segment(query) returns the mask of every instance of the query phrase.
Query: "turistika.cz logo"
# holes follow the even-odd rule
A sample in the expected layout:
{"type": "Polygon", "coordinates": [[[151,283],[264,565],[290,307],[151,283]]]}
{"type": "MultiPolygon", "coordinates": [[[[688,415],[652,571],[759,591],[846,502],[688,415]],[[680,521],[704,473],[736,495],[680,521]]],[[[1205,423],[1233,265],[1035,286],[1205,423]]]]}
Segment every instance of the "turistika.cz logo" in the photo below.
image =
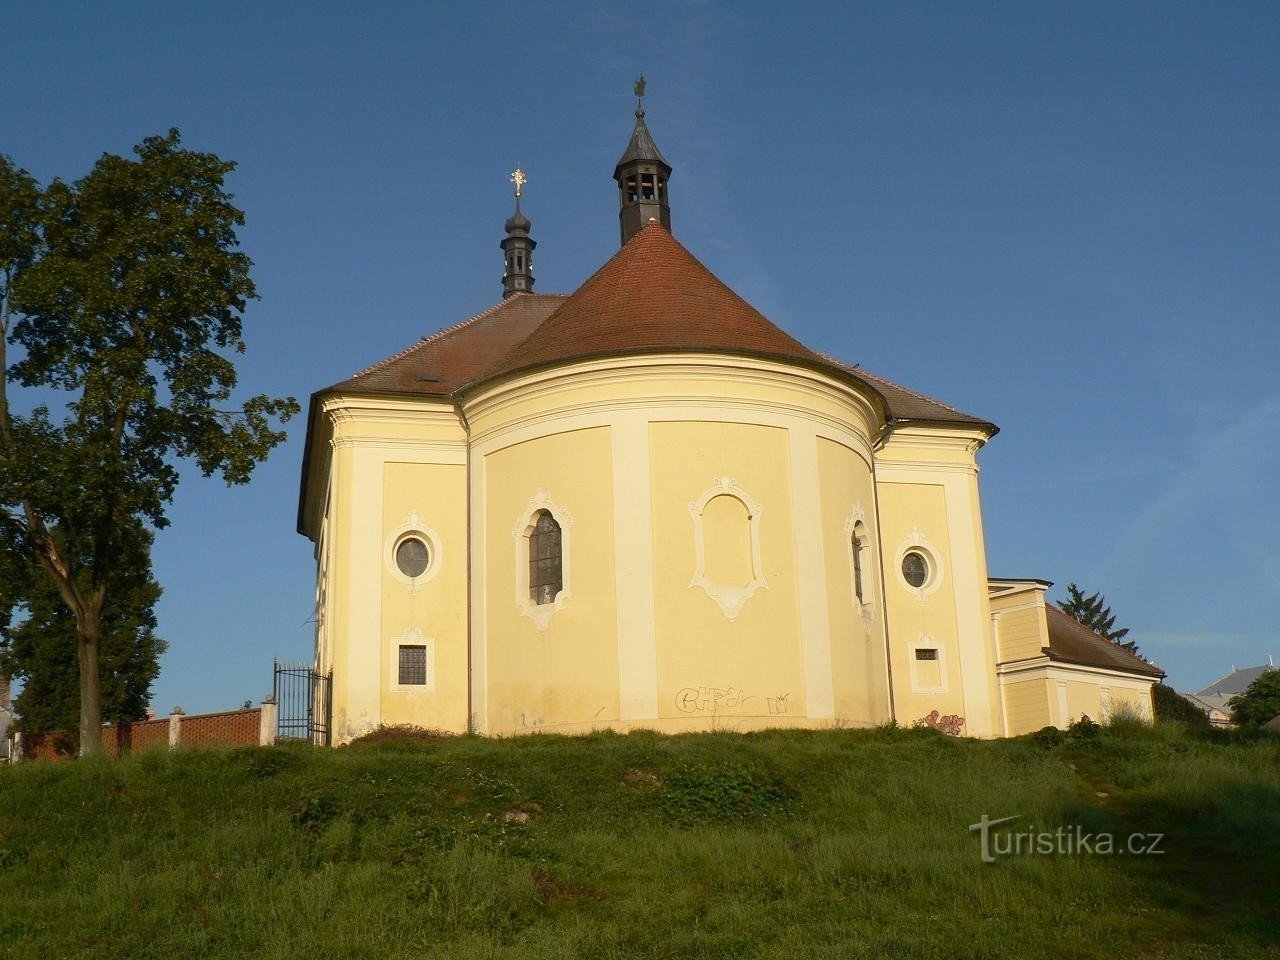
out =
{"type": "Polygon", "coordinates": [[[1064,855],[1068,856],[1095,855],[1163,855],[1164,833],[1133,833],[1123,837],[1107,832],[1088,832],[1078,825],[1062,827],[1052,830],[1037,830],[1033,824],[1022,830],[997,832],[996,828],[1021,819],[1021,815],[993,819],[983,813],[978,823],[968,825],[969,832],[979,833],[982,862],[994,863],[998,857],[1020,855],[1064,855]]]}

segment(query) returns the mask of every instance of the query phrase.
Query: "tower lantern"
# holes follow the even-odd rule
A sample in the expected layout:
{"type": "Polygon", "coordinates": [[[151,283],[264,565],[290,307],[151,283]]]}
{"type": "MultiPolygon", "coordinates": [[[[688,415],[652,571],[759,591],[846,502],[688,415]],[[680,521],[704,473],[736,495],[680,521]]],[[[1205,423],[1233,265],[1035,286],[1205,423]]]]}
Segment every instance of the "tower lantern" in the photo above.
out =
{"type": "Polygon", "coordinates": [[[627,147],[615,168],[613,176],[619,187],[621,241],[624,245],[651,220],[655,220],[670,231],[671,225],[668,198],[668,185],[671,169],[652,138],[645,121],[645,111],[642,100],[645,90],[645,80],[642,74],[635,86],[637,101],[635,126],[627,147]]]}
{"type": "Polygon", "coordinates": [[[524,171],[518,165],[509,178],[514,185],[515,211],[505,224],[506,237],[500,243],[504,253],[503,295],[504,299],[518,292],[531,292],[534,286],[533,267],[533,253],[536,243],[530,236],[531,222],[522,212],[520,204],[524,185],[528,182],[524,171]]]}

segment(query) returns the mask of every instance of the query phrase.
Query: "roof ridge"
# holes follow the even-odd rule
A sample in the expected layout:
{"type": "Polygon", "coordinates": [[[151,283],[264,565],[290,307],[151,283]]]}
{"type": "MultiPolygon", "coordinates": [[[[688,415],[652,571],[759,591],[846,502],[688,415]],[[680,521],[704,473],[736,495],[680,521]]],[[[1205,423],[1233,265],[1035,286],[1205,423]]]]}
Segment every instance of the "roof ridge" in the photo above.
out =
{"type": "MultiPolygon", "coordinates": [[[[502,299],[483,311],[448,327],[442,328],[431,334],[421,338],[395,354],[377,362],[349,376],[348,380],[367,375],[407,356],[416,350],[473,323],[488,317],[510,302],[512,297],[502,299]]],[[[539,297],[567,299],[568,294],[536,293],[529,291],[521,291],[511,295],[515,297],[539,297]]]]}

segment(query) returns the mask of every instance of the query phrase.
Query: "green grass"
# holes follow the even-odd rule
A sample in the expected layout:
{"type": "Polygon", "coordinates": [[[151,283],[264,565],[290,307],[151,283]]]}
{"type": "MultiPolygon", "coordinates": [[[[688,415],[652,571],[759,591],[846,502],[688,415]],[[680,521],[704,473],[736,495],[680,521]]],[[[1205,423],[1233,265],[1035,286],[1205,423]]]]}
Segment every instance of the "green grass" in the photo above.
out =
{"type": "Polygon", "coordinates": [[[1249,740],[1122,724],[1092,737],[976,742],[905,729],[672,736],[646,734],[423,741],[388,739],[327,752],[303,747],[141,754],[119,761],[31,764],[0,770],[0,957],[535,958],[1177,957],[1182,958],[1280,957],[1275,881],[1280,863],[1280,738],[1249,740]],[[1052,828],[1164,833],[1164,856],[1012,856],[984,865],[968,825],[984,814],[1052,828]]]}

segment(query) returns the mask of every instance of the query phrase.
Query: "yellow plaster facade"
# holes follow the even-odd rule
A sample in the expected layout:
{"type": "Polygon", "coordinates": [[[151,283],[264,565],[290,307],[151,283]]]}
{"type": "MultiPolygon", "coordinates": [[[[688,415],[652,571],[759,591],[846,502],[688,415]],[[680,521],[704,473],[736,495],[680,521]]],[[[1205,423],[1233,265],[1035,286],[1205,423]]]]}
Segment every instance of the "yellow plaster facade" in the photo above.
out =
{"type": "Polygon", "coordinates": [[[979,738],[1014,735],[1127,706],[1149,716],[1154,669],[1095,636],[1072,633],[1044,603],[1045,582],[991,580],[987,570],[977,458],[996,426],[810,349],[776,327],[720,282],[670,235],[665,165],[639,111],[632,140],[616,171],[624,247],[571,296],[533,294],[531,223],[518,208],[507,224],[503,301],[312,397],[298,527],[316,546],[316,670],[331,675],[332,741],[343,743],[386,724],[498,735],[646,727],[667,731],[926,723],[979,738]]]}
{"type": "Polygon", "coordinates": [[[317,544],[317,668],[332,675],[334,740],[342,743],[384,724],[492,734],[644,727],[668,731],[913,723],[933,713],[963,718],[963,732],[980,737],[1014,735],[1127,706],[1149,717],[1151,679],[1048,660],[1042,583],[989,590],[975,457],[988,435],[970,426],[918,425],[893,429],[878,398],[824,373],[775,361],[707,353],[592,360],[503,380],[461,403],[332,393],[318,407],[302,515],[317,544]],[[545,509],[561,527],[563,584],[553,603],[530,602],[527,564],[531,523],[545,509]],[[395,546],[408,534],[425,540],[431,559],[420,577],[397,569],[395,546]],[[401,683],[400,647],[425,648],[423,682],[401,683]],[[926,557],[928,577],[916,587],[901,572],[907,552],[926,557]]]}

